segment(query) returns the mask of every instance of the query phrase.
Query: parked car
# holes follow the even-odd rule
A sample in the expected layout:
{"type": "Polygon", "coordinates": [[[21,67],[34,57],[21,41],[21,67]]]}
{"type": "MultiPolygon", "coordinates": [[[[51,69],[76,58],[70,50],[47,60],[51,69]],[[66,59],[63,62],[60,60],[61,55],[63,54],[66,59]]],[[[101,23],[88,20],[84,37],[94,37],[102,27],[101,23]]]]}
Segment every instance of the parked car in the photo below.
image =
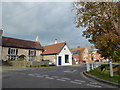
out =
{"type": "Polygon", "coordinates": [[[56,65],[52,62],[49,62],[49,66],[54,66],[56,65]]]}

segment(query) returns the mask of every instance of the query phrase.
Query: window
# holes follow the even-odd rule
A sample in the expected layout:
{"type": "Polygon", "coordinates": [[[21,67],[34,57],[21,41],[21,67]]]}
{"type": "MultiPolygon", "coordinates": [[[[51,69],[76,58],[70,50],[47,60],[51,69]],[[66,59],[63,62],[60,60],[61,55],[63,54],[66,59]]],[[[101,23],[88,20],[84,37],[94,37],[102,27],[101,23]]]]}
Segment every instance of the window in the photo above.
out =
{"type": "Polygon", "coordinates": [[[8,60],[16,60],[17,58],[17,56],[8,56],[8,60]]]}
{"type": "Polygon", "coordinates": [[[29,56],[36,56],[36,51],[34,50],[29,50],[29,56]]]}
{"type": "Polygon", "coordinates": [[[29,50],[29,60],[36,60],[36,51],[34,50],[29,50]]]}
{"type": "Polygon", "coordinates": [[[78,51],[72,51],[72,54],[75,55],[79,55],[80,54],[80,50],[76,50],[78,51]]]}
{"type": "Polygon", "coordinates": [[[69,55],[65,55],[65,63],[69,63],[69,55]]]}
{"type": "Polygon", "coordinates": [[[8,54],[13,55],[17,55],[18,51],[18,49],[10,48],[8,50],[8,54]]]}

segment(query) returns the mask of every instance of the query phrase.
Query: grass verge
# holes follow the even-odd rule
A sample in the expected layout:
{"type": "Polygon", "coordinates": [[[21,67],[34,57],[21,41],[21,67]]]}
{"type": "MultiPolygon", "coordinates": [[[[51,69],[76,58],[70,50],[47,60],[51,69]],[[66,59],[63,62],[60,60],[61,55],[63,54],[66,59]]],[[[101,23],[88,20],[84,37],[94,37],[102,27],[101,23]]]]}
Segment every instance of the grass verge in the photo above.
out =
{"type": "MultiPolygon", "coordinates": [[[[103,80],[107,80],[107,81],[114,82],[114,83],[120,84],[120,76],[119,73],[116,74],[116,72],[113,77],[110,77],[109,71],[107,69],[104,72],[101,72],[101,67],[99,67],[93,70],[91,70],[91,71],[87,72],[89,74],[96,76],[97,78],[103,79],[103,80]]],[[[118,72],[119,72],[119,71],[118,72]]]]}

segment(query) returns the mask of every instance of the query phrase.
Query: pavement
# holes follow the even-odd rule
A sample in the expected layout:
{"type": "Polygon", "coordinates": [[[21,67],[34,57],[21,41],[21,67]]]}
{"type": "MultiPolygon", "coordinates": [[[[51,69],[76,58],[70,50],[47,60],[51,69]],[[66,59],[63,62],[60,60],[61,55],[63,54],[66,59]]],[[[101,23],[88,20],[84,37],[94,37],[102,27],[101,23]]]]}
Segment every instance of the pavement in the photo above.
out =
{"type": "Polygon", "coordinates": [[[35,68],[31,68],[35,70],[22,70],[18,68],[15,68],[20,70],[3,70],[2,73],[2,88],[110,88],[108,89],[112,88],[108,86],[100,83],[99,82],[90,80],[86,78],[81,74],[80,73],[86,70],[86,68],[84,64],[82,65],[67,66],[55,67],[44,67],[40,69],[40,68],[36,70],[35,68]]]}

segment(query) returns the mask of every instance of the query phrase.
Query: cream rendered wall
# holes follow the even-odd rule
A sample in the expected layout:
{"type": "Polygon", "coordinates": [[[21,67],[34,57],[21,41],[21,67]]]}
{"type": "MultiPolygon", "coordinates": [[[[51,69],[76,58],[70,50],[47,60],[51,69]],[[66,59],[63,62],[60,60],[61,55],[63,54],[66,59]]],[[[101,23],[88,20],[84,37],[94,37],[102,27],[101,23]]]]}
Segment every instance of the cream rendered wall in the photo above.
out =
{"type": "Polygon", "coordinates": [[[57,60],[56,55],[44,55],[43,58],[44,60],[48,60],[54,63],[55,64],[57,64],[57,60]]]}
{"type": "Polygon", "coordinates": [[[8,48],[6,47],[2,47],[2,53],[1,51],[2,59],[2,60],[6,61],[7,59],[8,52],[8,48]]]}
{"type": "Polygon", "coordinates": [[[59,66],[58,63],[58,57],[61,56],[62,58],[61,62],[61,66],[68,65],[72,65],[72,52],[71,54],[70,50],[66,44],[61,51],[57,56],[57,66],[59,66]],[[69,63],[65,63],[65,55],[69,55],[69,63]],[[65,47],[65,51],[64,49],[65,47]]]}
{"type": "MultiPolygon", "coordinates": [[[[26,58],[28,61],[29,57],[28,59],[29,51],[30,50],[34,50],[32,49],[25,49],[15,48],[18,49],[18,56],[23,55],[24,55],[28,58],[26,58]]],[[[8,49],[11,47],[2,47],[2,58],[3,60],[7,60],[8,58],[7,57],[8,53],[8,49]]],[[[36,60],[38,61],[42,60],[42,56],[41,55],[42,51],[40,50],[36,50],[36,56],[37,56],[36,60]]]]}
{"type": "Polygon", "coordinates": [[[85,60],[87,62],[89,58],[87,57],[89,57],[88,54],[89,56],[88,49],[86,47],[83,53],[85,54],[83,54],[84,58],[84,62],[85,60]]]}

